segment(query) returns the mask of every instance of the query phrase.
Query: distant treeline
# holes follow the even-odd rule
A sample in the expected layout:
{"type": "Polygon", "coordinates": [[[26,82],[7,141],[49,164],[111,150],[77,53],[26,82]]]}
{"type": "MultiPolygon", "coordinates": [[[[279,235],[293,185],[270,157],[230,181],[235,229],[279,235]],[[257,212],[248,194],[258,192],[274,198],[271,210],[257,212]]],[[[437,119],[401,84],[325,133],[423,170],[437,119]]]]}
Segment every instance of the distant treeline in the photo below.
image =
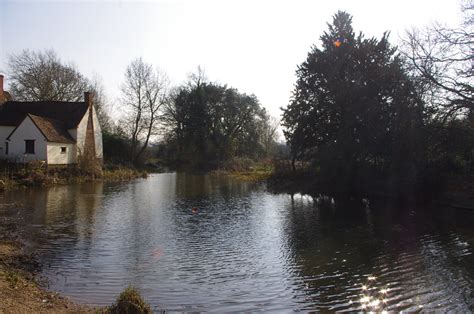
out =
{"type": "Polygon", "coordinates": [[[130,63],[126,69],[120,97],[112,101],[106,97],[102,84],[98,79],[90,80],[83,75],[72,65],[62,62],[54,51],[35,52],[26,50],[19,54],[9,56],[9,79],[10,92],[15,100],[32,101],[81,101],[85,90],[94,91],[94,101],[103,133],[104,159],[106,163],[141,166],[145,164],[170,166],[202,171],[226,167],[235,160],[256,160],[270,157],[276,150],[277,145],[275,140],[279,123],[275,118],[271,117],[261,105],[255,95],[248,95],[226,85],[210,82],[199,67],[196,74],[191,74],[186,82],[176,87],[171,87],[164,74],[139,58],[130,63]]]}

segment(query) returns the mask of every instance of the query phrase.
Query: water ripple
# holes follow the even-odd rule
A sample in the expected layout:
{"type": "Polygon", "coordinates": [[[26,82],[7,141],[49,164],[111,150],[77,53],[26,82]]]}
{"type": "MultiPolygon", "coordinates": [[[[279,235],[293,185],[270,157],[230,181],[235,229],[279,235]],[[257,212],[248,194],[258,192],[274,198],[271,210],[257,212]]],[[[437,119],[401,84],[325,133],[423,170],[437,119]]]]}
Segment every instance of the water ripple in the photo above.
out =
{"type": "Polygon", "coordinates": [[[383,206],[346,203],[340,206],[337,200],[321,196],[314,198],[303,195],[277,195],[266,192],[263,186],[222,178],[176,174],[163,174],[131,183],[106,185],[94,184],[37,189],[27,197],[10,192],[0,196],[3,203],[12,203],[25,199],[21,212],[12,211],[10,215],[22,218],[33,247],[44,263],[43,275],[50,279],[49,286],[81,302],[102,305],[110,304],[127,284],[135,284],[156,309],[185,312],[250,312],[262,310],[269,312],[308,311],[443,311],[468,312],[474,310],[473,291],[474,270],[472,216],[458,218],[456,214],[443,211],[438,218],[426,209],[388,209],[383,206]],[[468,228],[457,228],[457,223],[467,223],[468,228]]]}

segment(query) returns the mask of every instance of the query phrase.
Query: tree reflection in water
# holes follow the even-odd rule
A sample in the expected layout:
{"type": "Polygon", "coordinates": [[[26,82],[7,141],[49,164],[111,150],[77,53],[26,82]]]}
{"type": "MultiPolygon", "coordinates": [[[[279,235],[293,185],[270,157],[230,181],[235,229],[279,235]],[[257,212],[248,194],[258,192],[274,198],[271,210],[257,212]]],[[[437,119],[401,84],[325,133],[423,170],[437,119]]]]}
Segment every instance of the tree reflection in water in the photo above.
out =
{"type": "Polygon", "coordinates": [[[254,311],[262,309],[272,312],[292,310],[313,311],[418,311],[421,304],[424,310],[467,312],[474,309],[472,285],[474,275],[472,246],[474,242],[473,215],[459,213],[445,208],[439,211],[428,208],[363,200],[347,200],[322,196],[270,194],[263,185],[246,183],[228,178],[185,174],[162,174],[127,183],[71,185],[46,189],[32,189],[0,194],[0,203],[22,202],[22,207],[11,213],[22,218],[23,231],[45,264],[42,274],[49,278],[52,288],[82,302],[108,305],[127,284],[135,284],[155,308],[176,311],[254,311]],[[194,215],[190,209],[194,207],[200,209],[194,215]]]}

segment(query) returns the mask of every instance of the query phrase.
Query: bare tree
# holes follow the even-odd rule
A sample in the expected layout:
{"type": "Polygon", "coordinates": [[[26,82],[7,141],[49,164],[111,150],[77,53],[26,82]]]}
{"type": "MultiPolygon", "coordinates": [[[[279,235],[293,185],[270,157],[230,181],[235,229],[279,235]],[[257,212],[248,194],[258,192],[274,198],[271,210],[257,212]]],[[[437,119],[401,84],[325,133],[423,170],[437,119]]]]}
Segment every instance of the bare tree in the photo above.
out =
{"type": "Polygon", "coordinates": [[[203,85],[204,84],[209,83],[209,80],[206,74],[206,73],[205,69],[201,66],[197,66],[196,71],[188,74],[188,79],[186,83],[187,88],[191,89],[195,87],[199,87],[203,85]]]}
{"type": "Polygon", "coordinates": [[[88,90],[94,93],[94,103],[97,115],[101,128],[103,132],[112,132],[113,124],[112,120],[109,114],[109,102],[107,97],[105,91],[102,81],[99,76],[96,75],[93,79],[89,81],[89,85],[88,90]]]}
{"type": "Polygon", "coordinates": [[[402,46],[403,53],[407,58],[419,85],[419,89],[424,95],[427,100],[439,114],[443,121],[461,114],[474,110],[474,89],[473,85],[474,63],[474,24],[472,16],[474,9],[473,0],[464,3],[463,9],[466,18],[464,23],[461,27],[453,28],[446,27],[440,24],[435,24],[423,30],[413,30],[408,32],[402,46]]]}
{"type": "Polygon", "coordinates": [[[83,99],[84,91],[88,90],[89,82],[72,64],[64,64],[53,50],[47,50],[43,52],[36,52],[25,50],[18,54],[9,56],[8,62],[10,86],[10,90],[15,100],[28,101],[41,101],[45,100],[58,101],[79,101],[83,99]]]}
{"type": "Polygon", "coordinates": [[[85,91],[94,92],[94,103],[102,130],[107,131],[111,129],[111,120],[107,111],[107,100],[102,82],[97,75],[91,80],[82,75],[73,65],[63,63],[53,50],[49,50],[42,52],[33,52],[25,49],[22,53],[10,56],[8,61],[10,80],[10,88],[15,100],[26,101],[83,101],[85,91]]]}
{"type": "Polygon", "coordinates": [[[265,113],[262,123],[260,134],[260,139],[261,143],[265,150],[265,153],[267,157],[271,156],[273,154],[276,147],[276,143],[278,134],[278,129],[280,125],[280,121],[276,118],[265,113]]]}
{"type": "Polygon", "coordinates": [[[144,62],[141,57],[133,61],[126,69],[125,81],[122,87],[122,102],[124,106],[125,114],[123,121],[123,125],[131,143],[130,150],[130,158],[133,163],[138,163],[142,155],[145,151],[151,139],[159,133],[160,112],[167,99],[168,80],[164,74],[157,70],[154,70],[152,65],[144,62]]]}

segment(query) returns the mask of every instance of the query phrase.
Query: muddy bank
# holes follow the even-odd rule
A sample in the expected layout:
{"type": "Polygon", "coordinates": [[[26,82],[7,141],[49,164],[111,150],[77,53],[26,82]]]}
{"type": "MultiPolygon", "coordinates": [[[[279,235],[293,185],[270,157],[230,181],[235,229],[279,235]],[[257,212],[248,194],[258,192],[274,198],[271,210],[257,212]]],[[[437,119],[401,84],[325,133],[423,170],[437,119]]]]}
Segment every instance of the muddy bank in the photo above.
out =
{"type": "Polygon", "coordinates": [[[6,218],[4,214],[10,211],[15,211],[17,207],[15,204],[4,205],[0,204],[0,309],[0,313],[96,313],[99,309],[76,304],[54,292],[48,291],[42,287],[42,282],[38,275],[41,266],[38,261],[37,257],[32,253],[28,251],[27,244],[22,239],[20,231],[18,227],[19,218],[6,218]]]}

